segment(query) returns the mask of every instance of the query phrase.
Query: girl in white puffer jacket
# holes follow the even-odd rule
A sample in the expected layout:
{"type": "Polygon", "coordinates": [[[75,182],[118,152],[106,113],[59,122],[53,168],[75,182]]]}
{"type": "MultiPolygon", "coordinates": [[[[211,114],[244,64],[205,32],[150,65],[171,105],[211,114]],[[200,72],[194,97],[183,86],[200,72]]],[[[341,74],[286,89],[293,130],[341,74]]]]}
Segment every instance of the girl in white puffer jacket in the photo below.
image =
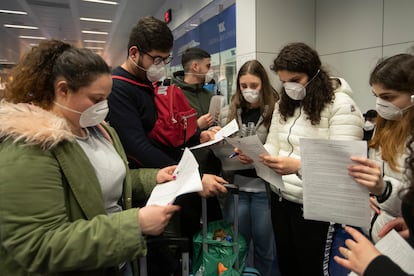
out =
{"type": "Polygon", "coordinates": [[[303,218],[303,190],[300,169],[301,168],[299,138],[313,138],[337,140],[361,140],[363,135],[363,119],[361,113],[350,95],[351,89],[344,79],[336,78],[330,78],[327,73],[321,66],[321,62],[316,51],[302,43],[292,43],[283,48],[273,63],[272,70],[275,71],[283,85],[280,101],[276,104],[268,137],[265,146],[270,155],[263,156],[263,162],[282,176],[285,188],[283,192],[271,183],[272,191],[271,195],[272,219],[280,267],[282,275],[323,275],[323,268],[326,240],[329,226],[327,222],[307,220],[303,218]]]}

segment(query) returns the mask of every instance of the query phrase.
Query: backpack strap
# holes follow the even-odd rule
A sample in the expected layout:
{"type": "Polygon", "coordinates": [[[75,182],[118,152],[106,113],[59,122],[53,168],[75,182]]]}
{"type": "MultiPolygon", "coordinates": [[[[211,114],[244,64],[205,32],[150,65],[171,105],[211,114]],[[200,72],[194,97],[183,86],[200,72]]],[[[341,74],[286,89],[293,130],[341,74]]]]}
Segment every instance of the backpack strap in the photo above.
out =
{"type": "Polygon", "coordinates": [[[117,75],[112,75],[112,79],[119,79],[130,83],[135,85],[148,88],[152,88],[152,87],[146,84],[143,84],[133,80],[126,77],[121,76],[117,75]]]}
{"type": "Polygon", "coordinates": [[[173,84],[169,85],[170,91],[167,91],[167,95],[169,99],[169,110],[171,114],[171,119],[173,123],[177,123],[176,119],[174,117],[174,111],[175,93],[173,84]]]}

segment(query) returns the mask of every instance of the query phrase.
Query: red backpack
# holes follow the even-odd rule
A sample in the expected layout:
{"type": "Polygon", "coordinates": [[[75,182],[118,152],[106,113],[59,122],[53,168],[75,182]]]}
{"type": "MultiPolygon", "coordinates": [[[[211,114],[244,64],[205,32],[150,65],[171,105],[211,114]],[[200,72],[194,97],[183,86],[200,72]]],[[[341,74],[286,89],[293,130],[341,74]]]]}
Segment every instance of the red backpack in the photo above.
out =
{"type": "MultiPolygon", "coordinates": [[[[177,86],[166,81],[158,85],[154,85],[155,102],[157,110],[157,119],[153,128],[148,134],[149,137],[162,144],[173,147],[179,147],[186,143],[197,131],[197,113],[195,109],[190,106],[182,90],[177,86]]],[[[111,78],[123,80],[136,85],[141,86],[148,87],[148,85],[140,83],[125,77],[115,75],[111,78]]]]}

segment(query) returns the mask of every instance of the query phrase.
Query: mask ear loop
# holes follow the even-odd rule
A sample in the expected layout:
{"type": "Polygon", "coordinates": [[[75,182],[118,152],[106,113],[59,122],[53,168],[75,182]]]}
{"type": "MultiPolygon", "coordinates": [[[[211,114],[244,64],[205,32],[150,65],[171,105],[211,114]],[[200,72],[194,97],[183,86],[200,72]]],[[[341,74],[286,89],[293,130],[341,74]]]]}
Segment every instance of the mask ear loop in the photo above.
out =
{"type": "Polygon", "coordinates": [[[304,86],[305,87],[313,80],[314,80],[319,73],[320,71],[320,69],[318,69],[317,73],[311,78],[312,79],[308,81],[304,86]]]}
{"type": "Polygon", "coordinates": [[[410,105],[406,107],[401,109],[401,112],[403,112],[408,109],[412,108],[414,105],[414,94],[410,96],[410,100],[411,104],[410,105]]]}

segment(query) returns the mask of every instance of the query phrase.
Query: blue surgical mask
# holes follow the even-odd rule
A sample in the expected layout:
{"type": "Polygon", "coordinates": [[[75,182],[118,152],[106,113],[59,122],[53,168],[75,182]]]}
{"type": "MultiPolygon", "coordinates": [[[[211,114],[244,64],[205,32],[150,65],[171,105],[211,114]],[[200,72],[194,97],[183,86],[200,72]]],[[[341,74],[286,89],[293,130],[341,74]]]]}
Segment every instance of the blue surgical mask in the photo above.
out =
{"type": "Polygon", "coordinates": [[[215,84],[211,83],[210,84],[206,84],[202,87],[208,90],[213,93],[214,93],[215,84]]]}

